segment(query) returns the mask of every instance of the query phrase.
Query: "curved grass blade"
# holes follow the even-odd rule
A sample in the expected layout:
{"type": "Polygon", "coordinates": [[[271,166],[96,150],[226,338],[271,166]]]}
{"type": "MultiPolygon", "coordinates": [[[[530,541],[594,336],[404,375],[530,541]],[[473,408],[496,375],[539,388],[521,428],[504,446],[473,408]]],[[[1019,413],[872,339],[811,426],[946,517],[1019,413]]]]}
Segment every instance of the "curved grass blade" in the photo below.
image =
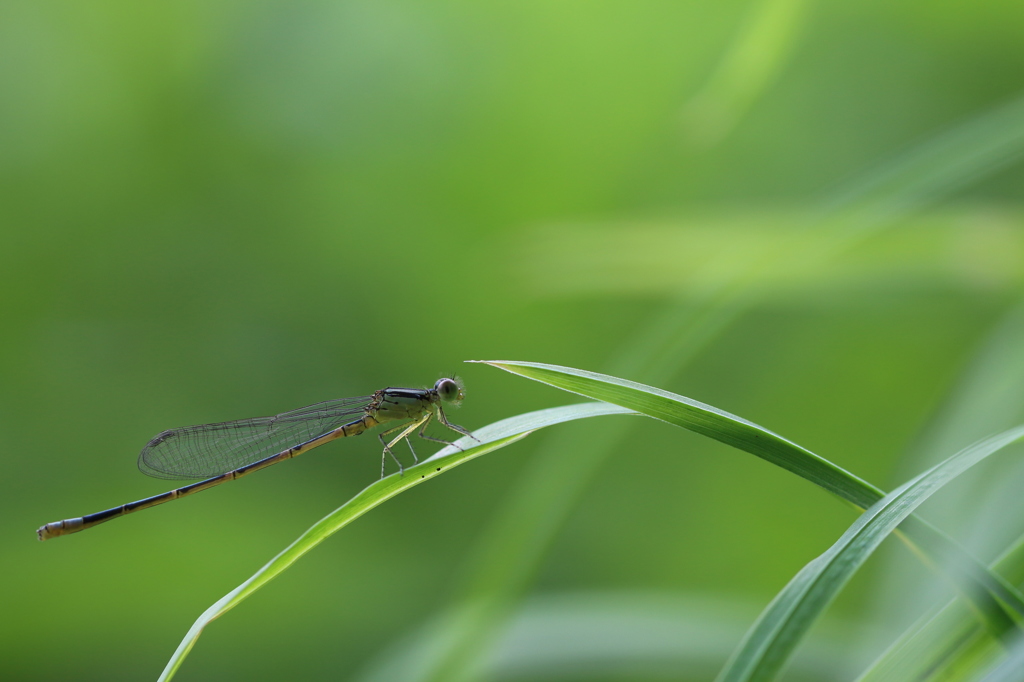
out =
{"type": "MultiPolygon", "coordinates": [[[[907,153],[888,160],[853,183],[848,183],[830,195],[807,227],[829,231],[831,239],[809,251],[800,243],[781,253],[794,264],[806,261],[826,262],[867,237],[892,226],[897,219],[955,189],[968,186],[1018,160],[1024,153],[1024,96],[956,125],[907,153]]],[[[583,489],[577,479],[599,469],[614,446],[615,433],[595,447],[580,448],[575,468],[558,466],[567,455],[552,442],[534,458],[535,466],[514,483],[508,498],[489,528],[481,533],[476,562],[462,588],[461,600],[467,612],[474,607],[478,616],[466,620],[464,631],[472,634],[461,638],[438,667],[442,672],[430,679],[445,682],[463,679],[460,660],[472,660],[482,656],[499,623],[510,613],[516,600],[521,597],[573,504],[551,496],[536,496],[535,482],[539,479],[552,489],[562,486],[583,489]],[[499,548],[494,530],[511,524],[524,508],[533,519],[543,519],[527,530],[520,521],[518,538],[503,538],[499,548]],[[490,557],[517,557],[517,561],[501,564],[502,571],[494,571],[490,557]],[[491,608],[476,609],[483,597],[491,608]]],[[[644,341],[623,347],[612,367],[618,375],[644,376],[654,384],[688,364],[694,355],[692,342],[707,343],[764,297],[750,282],[738,282],[715,295],[720,299],[707,301],[711,314],[682,325],[676,302],[646,326],[644,341]],[[715,315],[716,304],[720,305],[727,319],[715,315]],[[691,346],[685,351],[671,348],[678,343],[691,346]]],[[[948,539],[936,533],[939,546],[948,544],[948,539]]]]}
{"type": "Polygon", "coordinates": [[[894,490],[873,505],[824,553],[806,565],[772,601],[754,624],[719,676],[716,682],[750,682],[774,679],[815,620],[834,599],[853,575],[888,535],[918,507],[944,486],[972,467],[1006,446],[1024,438],[1024,426],[1020,426],[974,444],[894,490]]]}
{"type": "MultiPolygon", "coordinates": [[[[758,425],[719,409],[673,393],[627,380],[582,370],[539,363],[512,361],[475,361],[490,365],[573,393],[623,406],[659,420],[679,426],[743,450],[794,473],[822,487],[863,511],[883,497],[881,490],[808,450],[758,425]]],[[[994,635],[1001,637],[1016,627],[1016,622],[1024,619],[1024,597],[1011,585],[938,530],[917,517],[909,517],[900,527],[899,533],[921,557],[947,574],[985,621],[994,635]]]]}
{"type": "MultiPolygon", "coordinates": [[[[856,682],[884,682],[888,680],[911,680],[946,679],[945,672],[949,666],[964,667],[964,661],[990,660],[999,646],[986,632],[960,601],[954,599],[941,607],[933,608],[910,627],[890,646],[857,678],[856,682]]],[[[1020,536],[991,565],[992,569],[1018,586],[1024,581],[1024,536],[1020,536]]]]}
{"type": "MultiPolygon", "coordinates": [[[[434,650],[420,679],[436,682],[463,682],[476,679],[475,664],[486,657],[535,576],[538,569],[579,500],[603,466],[623,444],[640,420],[612,419],[588,423],[585,428],[559,429],[544,435],[520,476],[514,481],[470,553],[450,600],[461,617],[446,622],[455,630],[441,639],[447,647],[434,650]]],[[[676,372],[709,345],[745,311],[746,304],[736,301],[712,299],[699,302],[679,300],[646,328],[637,330],[632,350],[611,363],[617,374],[639,374],[659,378],[676,372]]]]}
{"type": "MultiPolygon", "coordinates": [[[[945,403],[931,419],[912,454],[911,462],[920,461],[919,470],[936,463],[941,444],[957,449],[990,433],[1001,431],[1024,421],[1024,306],[1019,303],[995,325],[979,347],[945,403]]],[[[990,638],[962,604],[956,600],[929,610],[890,644],[872,665],[863,671],[858,681],[945,679],[955,670],[977,670],[977,660],[988,660],[998,655],[1000,644],[990,638]]],[[[957,535],[970,538],[972,548],[982,556],[999,556],[989,566],[1019,588],[1024,582],[1024,535],[1011,538],[1018,516],[1010,511],[1022,482],[1020,467],[1000,473],[997,483],[977,476],[975,485],[960,486],[944,493],[944,503],[929,514],[943,527],[955,529],[957,535]]],[[[886,583],[875,598],[879,608],[894,615],[918,608],[928,594],[934,594],[934,585],[917,576],[909,577],[895,564],[882,571],[886,583]]]]}
{"type": "Polygon", "coordinates": [[[540,363],[509,361],[477,361],[580,395],[628,407],[648,416],[681,427],[748,452],[790,471],[865,509],[883,496],[881,491],[825,459],[771,431],[737,416],[698,401],[650,386],[589,371],[540,363]]]}
{"type": "Polygon", "coordinates": [[[539,428],[578,419],[615,414],[636,414],[631,410],[610,404],[584,403],[527,413],[493,423],[474,432],[474,436],[483,442],[470,447],[475,441],[465,437],[455,443],[465,450],[449,445],[419,464],[405,469],[404,475],[392,475],[373,483],[336,510],[316,523],[289,546],[247,580],[215,603],[198,618],[170,659],[160,677],[159,682],[171,679],[194,645],[204,628],[212,621],[233,608],[331,535],[380,504],[406,490],[466,462],[520,440],[539,428]]]}

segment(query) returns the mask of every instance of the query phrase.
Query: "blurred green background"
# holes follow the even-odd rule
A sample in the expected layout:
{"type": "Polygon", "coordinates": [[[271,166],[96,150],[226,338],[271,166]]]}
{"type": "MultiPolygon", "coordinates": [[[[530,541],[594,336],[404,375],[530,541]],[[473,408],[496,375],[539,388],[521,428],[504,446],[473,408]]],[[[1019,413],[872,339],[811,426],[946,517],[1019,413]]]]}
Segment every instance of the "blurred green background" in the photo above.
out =
{"type": "MultiPolygon", "coordinates": [[[[41,545],[33,533],[42,524],[111,507],[171,488],[136,471],[136,453],[156,432],[176,426],[269,414],[388,386],[426,386],[453,370],[466,379],[468,399],[452,419],[473,429],[524,411],[573,402],[573,397],[463,360],[515,358],[611,372],[629,358],[650,361],[631,375],[761,423],[887,490],[978,436],[1024,421],[1017,388],[1024,341],[1016,311],[1024,277],[1024,107],[1024,4],[1009,0],[973,3],[807,1],[426,3],[303,0],[299,2],[56,3],[8,2],[0,22],[0,478],[0,678],[15,680],[153,680],[197,616],[315,522],[377,477],[379,450],[373,438],[338,443],[230,486],[41,545]],[[680,335],[702,339],[685,358],[671,350],[672,324],[696,312],[736,311],[727,324],[693,323],[680,335]],[[659,357],[637,345],[654,334],[670,339],[659,357]]],[[[526,584],[520,647],[529,650],[529,614],[556,617],[583,607],[665,615],[664,633],[689,622],[716,641],[678,661],[642,656],[635,666],[532,666],[507,643],[499,679],[709,679],[761,606],[855,519],[850,509],[802,481],[735,450],[638,418],[573,500],[526,584]]],[[[415,489],[366,515],[206,631],[179,674],[181,680],[369,679],[449,610],[486,567],[470,560],[528,469],[558,445],[566,459],[595,423],[538,434],[415,489]]],[[[918,610],[889,606],[933,579],[907,551],[893,544],[853,582],[801,655],[793,678],[824,679],[870,659],[918,610]]],[[[1024,514],[999,509],[999,531],[979,538],[966,511],[983,505],[947,499],[928,512],[987,558],[1024,528],[1024,514]]],[[[581,616],[583,640],[615,639],[621,620],[581,616]]],[[[989,467],[960,492],[990,497],[987,479],[1012,475],[989,467]]]]}

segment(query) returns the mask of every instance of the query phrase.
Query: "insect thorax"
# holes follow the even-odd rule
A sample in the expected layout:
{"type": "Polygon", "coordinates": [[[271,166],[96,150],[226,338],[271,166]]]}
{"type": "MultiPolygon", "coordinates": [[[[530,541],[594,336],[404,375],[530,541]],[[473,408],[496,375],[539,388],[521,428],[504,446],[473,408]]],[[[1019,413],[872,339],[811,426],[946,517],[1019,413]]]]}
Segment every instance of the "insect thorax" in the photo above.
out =
{"type": "Polygon", "coordinates": [[[374,394],[373,400],[367,410],[379,422],[417,419],[433,409],[432,405],[434,401],[431,391],[422,389],[389,388],[381,390],[374,394]]]}

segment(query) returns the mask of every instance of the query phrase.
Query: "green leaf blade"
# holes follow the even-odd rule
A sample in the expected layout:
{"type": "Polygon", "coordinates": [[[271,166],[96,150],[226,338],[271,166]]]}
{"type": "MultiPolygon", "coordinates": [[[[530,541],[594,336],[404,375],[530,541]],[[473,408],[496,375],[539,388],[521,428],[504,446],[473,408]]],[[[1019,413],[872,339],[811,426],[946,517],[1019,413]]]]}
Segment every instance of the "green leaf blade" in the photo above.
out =
{"type": "Polygon", "coordinates": [[[759,425],[720,409],[683,396],[632,381],[588,371],[539,363],[512,361],[479,361],[518,375],[587,397],[624,406],[651,417],[689,430],[753,454],[821,486],[862,509],[866,508],[882,497],[882,491],[818,455],[759,425]]]}
{"type": "Polygon", "coordinates": [[[775,679],[809,628],[885,538],[931,496],[970,468],[1012,443],[1024,438],[1024,427],[1018,427],[972,445],[888,494],[864,513],[829,550],[806,565],[776,597],[761,615],[719,676],[716,682],[751,682],[775,679]]]}
{"type": "MultiPolygon", "coordinates": [[[[614,403],[734,446],[790,471],[833,493],[862,510],[866,509],[883,497],[881,490],[808,450],[754,423],[703,403],[656,388],[619,378],[578,369],[540,363],[515,361],[476,361],[580,395],[614,403]]],[[[946,573],[983,620],[994,635],[1002,637],[1024,619],[1024,598],[1018,590],[940,531],[917,517],[908,517],[900,527],[900,536],[929,562],[946,573]]]]}
{"type": "Polygon", "coordinates": [[[406,468],[404,475],[395,474],[375,482],[333,512],[316,523],[284,550],[247,580],[216,602],[199,617],[172,656],[159,678],[159,682],[170,680],[184,661],[205,627],[211,622],[236,606],[330,536],[374,508],[404,491],[471,460],[520,440],[536,430],[560,423],[599,416],[636,414],[631,410],[607,403],[584,403],[526,413],[491,424],[473,432],[478,441],[465,437],[415,466],[406,468]]]}

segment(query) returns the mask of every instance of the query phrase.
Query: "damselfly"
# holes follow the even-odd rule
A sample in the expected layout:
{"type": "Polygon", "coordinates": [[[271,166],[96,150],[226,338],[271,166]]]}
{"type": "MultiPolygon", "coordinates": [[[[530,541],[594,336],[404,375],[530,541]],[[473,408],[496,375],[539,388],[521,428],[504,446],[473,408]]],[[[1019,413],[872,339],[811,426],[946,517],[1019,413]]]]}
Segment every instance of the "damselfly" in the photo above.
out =
{"type": "Polygon", "coordinates": [[[381,475],[383,479],[387,455],[391,456],[402,474],[405,468],[391,449],[401,440],[405,439],[417,464],[418,459],[409,437],[419,428],[418,437],[452,446],[449,441],[428,436],[425,431],[430,422],[435,419],[452,431],[474,438],[467,430],[448,421],[441,404],[457,405],[464,396],[462,384],[454,378],[441,378],[431,389],[386,388],[367,396],[326,401],[271,417],[256,418],[172,429],[158,434],[143,448],[138,461],[139,469],[147,475],[164,479],[206,479],[165,493],[85,516],[46,524],[36,531],[40,540],[78,532],[115,518],[189,495],[237,478],[300,454],[331,440],[360,434],[379,425],[399,421],[403,423],[377,434],[383,448],[381,475]],[[389,441],[386,437],[398,433],[389,441]]]}

